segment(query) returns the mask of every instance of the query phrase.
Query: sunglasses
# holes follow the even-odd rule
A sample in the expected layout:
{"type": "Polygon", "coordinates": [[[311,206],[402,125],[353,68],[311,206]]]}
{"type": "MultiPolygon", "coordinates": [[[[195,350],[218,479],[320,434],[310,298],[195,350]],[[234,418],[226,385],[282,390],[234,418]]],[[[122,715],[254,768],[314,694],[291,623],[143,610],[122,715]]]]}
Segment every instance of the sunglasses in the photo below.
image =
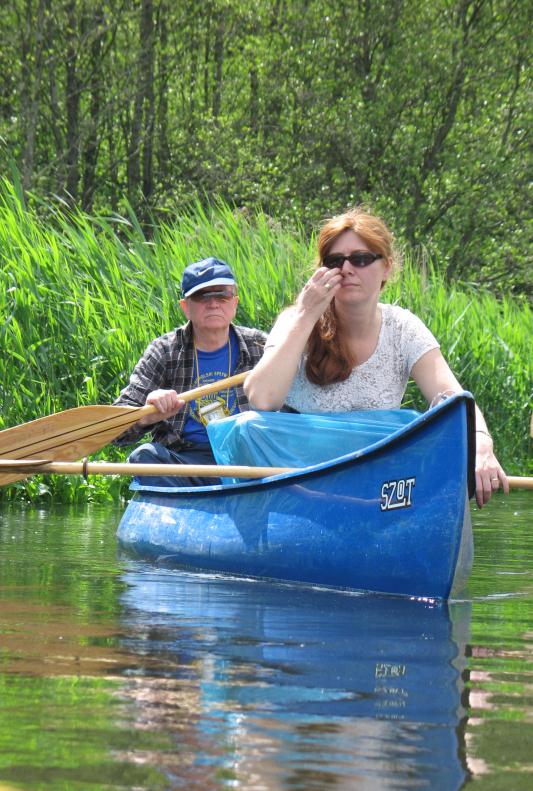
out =
{"type": "Polygon", "coordinates": [[[215,291],[197,291],[187,298],[197,303],[207,302],[213,299],[219,302],[229,302],[235,295],[231,289],[223,289],[215,291]]]}
{"type": "Polygon", "coordinates": [[[348,254],[350,255],[336,254],[325,255],[321,264],[329,269],[342,268],[344,261],[348,261],[350,265],[356,268],[363,268],[368,266],[383,256],[376,253],[364,251],[358,251],[348,254]]]}

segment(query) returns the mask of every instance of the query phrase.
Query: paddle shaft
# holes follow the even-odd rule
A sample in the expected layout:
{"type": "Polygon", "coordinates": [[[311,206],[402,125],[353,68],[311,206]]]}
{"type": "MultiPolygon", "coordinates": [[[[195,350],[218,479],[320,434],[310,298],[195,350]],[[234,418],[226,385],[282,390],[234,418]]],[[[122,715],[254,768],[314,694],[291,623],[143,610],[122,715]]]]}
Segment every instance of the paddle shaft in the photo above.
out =
{"type": "Polygon", "coordinates": [[[180,476],[261,478],[288,472],[294,472],[298,468],[274,467],[253,467],[240,465],[202,465],[168,464],[119,463],[103,462],[54,462],[35,460],[2,460],[0,462],[0,472],[22,472],[29,475],[38,473],[55,474],[105,475],[180,476]]]}
{"type": "Polygon", "coordinates": [[[508,476],[507,478],[509,485],[509,489],[526,489],[533,490],[533,477],[519,476],[508,476]]]}
{"type": "MultiPolygon", "coordinates": [[[[180,399],[189,402],[197,398],[212,394],[220,391],[243,383],[250,371],[245,371],[227,378],[223,380],[219,380],[209,384],[206,384],[178,394],[180,399]]],[[[143,407],[136,408],[135,417],[135,422],[147,415],[157,412],[156,406],[151,405],[147,405],[143,407]]]]}
{"type": "MultiPolygon", "coordinates": [[[[196,465],[174,464],[139,464],[100,462],[52,462],[45,460],[12,460],[0,459],[0,472],[21,472],[27,474],[47,473],[60,474],[90,474],[111,475],[176,476],[227,477],[260,478],[291,472],[299,472],[300,468],[280,467],[229,465],[196,465]]],[[[533,477],[508,476],[509,489],[533,490],[533,477]]]]}

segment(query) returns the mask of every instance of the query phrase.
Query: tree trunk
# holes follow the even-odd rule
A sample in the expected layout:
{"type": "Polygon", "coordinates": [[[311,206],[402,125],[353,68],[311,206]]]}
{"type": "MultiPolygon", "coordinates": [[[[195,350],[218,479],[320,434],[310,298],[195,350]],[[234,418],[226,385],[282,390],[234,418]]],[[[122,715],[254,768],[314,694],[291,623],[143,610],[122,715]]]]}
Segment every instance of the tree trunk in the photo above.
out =
{"type": "Polygon", "coordinates": [[[214,78],[213,97],[212,110],[215,121],[217,120],[220,114],[221,105],[222,79],[224,52],[224,17],[222,11],[218,15],[215,38],[214,57],[214,78]]]}
{"type": "Polygon", "coordinates": [[[82,207],[88,212],[92,211],[95,189],[95,177],[99,146],[99,134],[101,115],[102,77],[101,71],[102,39],[105,19],[101,3],[94,8],[92,19],[92,28],[91,32],[92,42],[90,49],[90,75],[89,79],[90,99],[89,105],[90,109],[88,121],[88,130],[83,153],[83,174],[82,207]]]}
{"type": "Polygon", "coordinates": [[[128,154],[128,192],[130,201],[133,205],[137,205],[141,183],[141,174],[140,165],[142,151],[143,173],[143,191],[147,188],[151,191],[151,178],[152,144],[150,139],[146,152],[146,138],[147,130],[150,136],[154,124],[150,120],[150,106],[153,118],[153,0],[142,0],[139,33],[139,51],[137,73],[137,81],[138,85],[135,97],[128,154]]]}
{"type": "Polygon", "coordinates": [[[159,42],[160,59],[159,57],[158,80],[157,125],[158,134],[157,147],[157,161],[160,179],[166,187],[170,184],[169,174],[171,157],[168,136],[168,84],[170,69],[170,61],[168,51],[168,27],[167,23],[168,7],[164,0],[160,3],[158,17],[159,42]]]}
{"type": "Polygon", "coordinates": [[[144,199],[149,202],[153,192],[153,160],[155,113],[154,72],[154,25],[152,0],[144,0],[143,7],[142,40],[144,44],[144,50],[143,73],[142,78],[144,85],[143,91],[144,95],[143,128],[143,169],[142,188],[144,199]]]}
{"type": "Polygon", "coordinates": [[[78,56],[77,35],[78,21],[76,13],[76,0],[69,0],[67,7],[67,22],[68,26],[67,39],[66,76],[66,143],[67,147],[66,164],[67,171],[66,176],[66,191],[70,201],[74,204],[78,199],[79,176],[80,130],[79,118],[80,114],[80,80],[78,74],[78,56]]]}
{"type": "Polygon", "coordinates": [[[31,0],[27,0],[25,10],[26,14],[25,27],[22,38],[22,44],[21,63],[22,63],[20,92],[21,96],[21,111],[23,135],[23,147],[21,160],[22,184],[24,189],[30,188],[33,175],[34,165],[36,133],[40,102],[41,87],[43,71],[43,38],[45,22],[45,0],[39,0],[37,12],[37,18],[34,31],[31,30],[33,11],[31,0]]]}
{"type": "Polygon", "coordinates": [[[210,4],[206,5],[207,21],[205,32],[204,64],[204,112],[207,113],[209,109],[210,103],[209,99],[210,93],[210,55],[211,33],[211,17],[212,9],[210,4]]]}
{"type": "Polygon", "coordinates": [[[57,59],[54,55],[54,51],[58,36],[58,27],[52,11],[52,0],[46,0],[46,48],[48,52],[47,62],[48,78],[48,88],[50,107],[50,123],[57,164],[54,175],[56,184],[54,191],[58,191],[58,185],[64,183],[63,173],[65,148],[63,131],[60,124],[61,114],[58,92],[56,67],[57,59]]]}

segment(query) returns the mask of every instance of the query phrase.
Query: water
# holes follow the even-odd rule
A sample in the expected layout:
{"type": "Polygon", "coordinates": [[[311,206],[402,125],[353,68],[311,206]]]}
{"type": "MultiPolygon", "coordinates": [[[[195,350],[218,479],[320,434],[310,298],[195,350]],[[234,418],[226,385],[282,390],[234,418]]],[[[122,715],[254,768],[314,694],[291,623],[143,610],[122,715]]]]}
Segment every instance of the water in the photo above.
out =
{"type": "Polygon", "coordinates": [[[533,499],[528,492],[517,492],[473,513],[477,556],[466,599],[448,604],[374,596],[357,596],[189,574],[156,568],[119,554],[114,535],[122,510],[114,506],[41,509],[4,507],[0,511],[0,789],[148,789],[255,789],[262,791],[325,789],[458,789],[475,783],[479,789],[530,789],[532,785],[532,618],[533,499]]]}

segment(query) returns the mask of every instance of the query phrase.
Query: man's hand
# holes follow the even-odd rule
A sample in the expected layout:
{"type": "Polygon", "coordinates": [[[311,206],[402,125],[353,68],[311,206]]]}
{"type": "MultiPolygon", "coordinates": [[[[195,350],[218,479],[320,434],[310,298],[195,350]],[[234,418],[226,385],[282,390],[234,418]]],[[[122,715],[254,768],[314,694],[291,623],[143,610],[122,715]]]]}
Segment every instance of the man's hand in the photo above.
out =
{"type": "Polygon", "coordinates": [[[161,389],[150,392],[146,399],[146,405],[152,404],[158,411],[152,414],[142,417],[138,422],[138,426],[148,426],[174,416],[184,405],[185,401],[179,397],[175,390],[164,390],[161,389]]]}

